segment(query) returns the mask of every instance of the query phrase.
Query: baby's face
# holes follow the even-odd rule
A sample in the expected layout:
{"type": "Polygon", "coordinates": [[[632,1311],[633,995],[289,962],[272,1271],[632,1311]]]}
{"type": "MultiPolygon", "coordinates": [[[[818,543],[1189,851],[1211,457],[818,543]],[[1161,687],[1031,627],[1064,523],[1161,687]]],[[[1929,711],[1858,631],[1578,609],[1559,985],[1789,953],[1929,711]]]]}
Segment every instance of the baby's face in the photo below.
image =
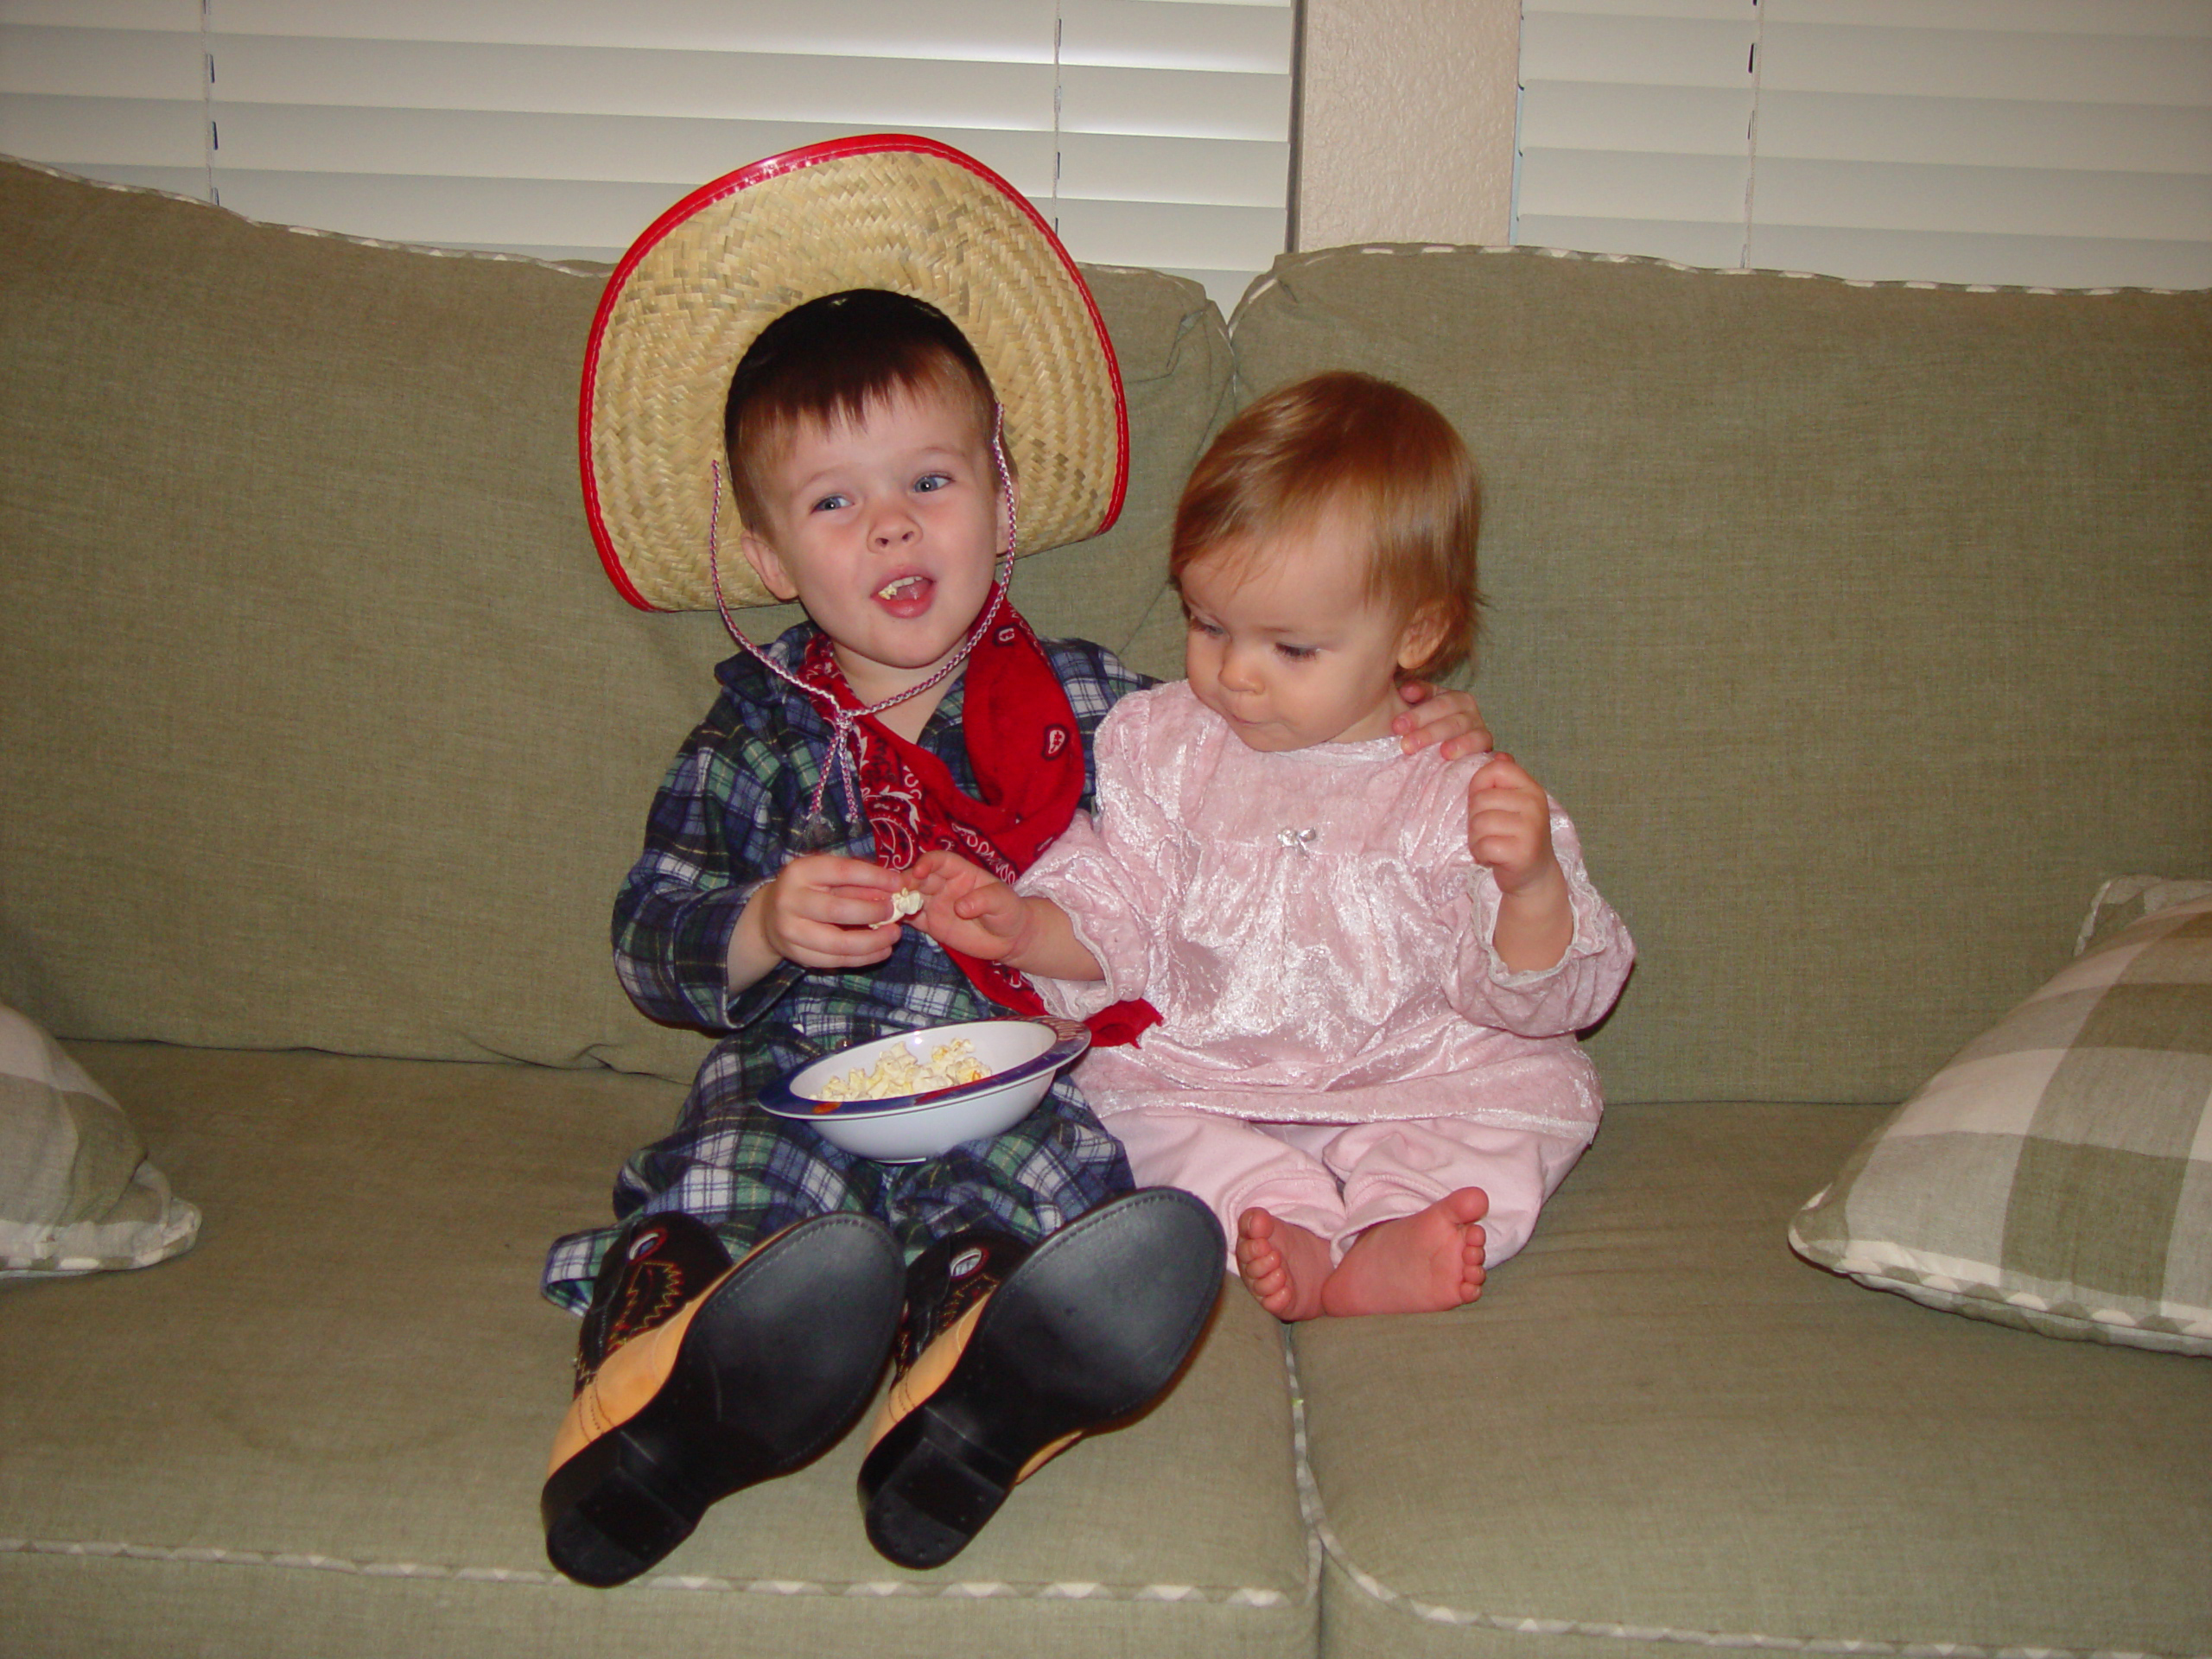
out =
{"type": "Polygon", "coordinates": [[[860,422],[828,426],[802,423],[766,472],[766,524],[746,536],[743,550],[773,594],[798,601],[825,632],[855,693],[868,703],[892,696],[928,677],[957,648],[988,595],[1001,532],[1002,516],[991,448],[969,410],[933,390],[919,390],[872,404],[860,422]]]}
{"type": "Polygon", "coordinates": [[[1418,659],[1416,633],[1365,596],[1366,544],[1353,526],[1326,512],[1312,524],[1275,536],[1262,545],[1224,547],[1186,567],[1180,581],[1187,620],[1185,671],[1194,695],[1254,750],[1274,752],[1382,737],[1403,705],[1397,694],[1397,671],[1418,659]]]}

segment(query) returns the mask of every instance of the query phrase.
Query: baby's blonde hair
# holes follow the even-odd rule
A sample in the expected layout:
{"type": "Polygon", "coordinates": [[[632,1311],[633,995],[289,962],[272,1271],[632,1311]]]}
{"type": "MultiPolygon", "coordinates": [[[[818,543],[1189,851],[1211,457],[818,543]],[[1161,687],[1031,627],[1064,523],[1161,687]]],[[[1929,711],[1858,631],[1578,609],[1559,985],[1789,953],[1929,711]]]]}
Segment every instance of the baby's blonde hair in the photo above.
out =
{"type": "Polygon", "coordinates": [[[1337,372],[1319,374],[1268,392],[1234,416],[1197,465],[1178,505],[1170,553],[1170,576],[1179,586],[1188,567],[1220,553],[1255,558],[1276,535],[1306,527],[1332,508],[1369,531],[1365,593],[1406,625],[1418,619],[1434,632],[1432,648],[1406,671],[1410,677],[1433,677],[1463,660],[1473,642],[1482,600],[1477,587],[1476,545],[1480,518],[1480,481],[1475,463],[1456,431],[1433,404],[1402,387],[1363,373],[1337,372]]]}

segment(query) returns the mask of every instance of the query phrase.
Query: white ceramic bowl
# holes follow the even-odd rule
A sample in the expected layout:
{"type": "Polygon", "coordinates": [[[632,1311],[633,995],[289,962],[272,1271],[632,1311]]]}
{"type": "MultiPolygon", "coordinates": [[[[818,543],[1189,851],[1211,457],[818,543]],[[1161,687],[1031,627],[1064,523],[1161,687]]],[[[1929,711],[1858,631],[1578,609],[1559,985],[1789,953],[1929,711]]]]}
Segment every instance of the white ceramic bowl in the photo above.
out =
{"type": "Polygon", "coordinates": [[[1050,1016],[1020,1017],[933,1027],[852,1046],[794,1069],[763,1090],[759,1103],[772,1115],[807,1122],[834,1145],[877,1161],[903,1164],[937,1156],[963,1141],[996,1135],[1032,1112],[1058,1072],[1088,1049],[1090,1034],[1082,1023],[1050,1016]],[[865,1101],[824,1102],[817,1092],[831,1078],[871,1070],[887,1052],[900,1047],[925,1064],[935,1048],[963,1038],[988,1075],[974,1083],[906,1096],[865,1101]]]}

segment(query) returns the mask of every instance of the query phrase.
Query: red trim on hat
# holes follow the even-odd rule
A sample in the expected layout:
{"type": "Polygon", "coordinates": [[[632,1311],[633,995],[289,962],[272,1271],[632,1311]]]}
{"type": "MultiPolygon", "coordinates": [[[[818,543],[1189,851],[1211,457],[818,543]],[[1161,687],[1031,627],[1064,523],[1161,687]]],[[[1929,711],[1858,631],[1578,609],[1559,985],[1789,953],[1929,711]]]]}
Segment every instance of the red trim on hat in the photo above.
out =
{"type": "Polygon", "coordinates": [[[1029,217],[1064,264],[1083,299],[1096,332],[1104,345],[1114,403],[1117,454],[1112,495],[1093,535],[1102,533],[1115,524],[1124,502],[1128,471],[1128,435],[1125,391],[1107,328],[1092,295],[1057,235],[1023,194],[976,159],[942,143],[911,134],[874,134],[830,140],[763,158],[703,185],[668,209],[634,241],[609,277],[594,315],[587,346],[579,398],[579,454],[585,512],[603,568],[622,597],[641,611],[658,609],[643,597],[625,571],[605,526],[592,466],[592,388],[605,329],[625,281],[659,240],[704,207],[747,188],[817,162],[855,156],[889,152],[931,156],[960,166],[996,188],[1029,217]]]}

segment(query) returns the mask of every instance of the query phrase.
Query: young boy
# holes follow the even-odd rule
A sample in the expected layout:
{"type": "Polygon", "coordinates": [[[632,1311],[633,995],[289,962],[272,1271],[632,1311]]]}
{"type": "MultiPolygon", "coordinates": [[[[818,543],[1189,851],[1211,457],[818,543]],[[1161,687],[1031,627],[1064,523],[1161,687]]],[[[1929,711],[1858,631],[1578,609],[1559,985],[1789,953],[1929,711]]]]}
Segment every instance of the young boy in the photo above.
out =
{"type": "MultiPolygon", "coordinates": [[[[1067,539],[1110,521],[1125,461],[1110,346],[1057,243],[1005,185],[941,145],[881,138],[815,147],[720,180],[664,216],[615,272],[586,364],[586,496],[611,574],[633,599],[683,588],[650,474],[687,435],[652,436],[652,424],[725,387],[711,436],[728,463],[730,533],[766,596],[800,601],[810,620],[720,666],[721,696],[668,773],[615,912],[616,967],[631,997],[652,1017],[727,1033],[703,1064],[673,1134],[630,1159],[615,1189],[621,1225],[557,1241],[546,1264],[546,1294],[585,1313],[575,1401],[557,1439],[542,1506],[554,1563],[587,1583],[620,1583],[668,1554],[720,1497],[797,1466],[831,1441],[870,1395],[896,1335],[898,1377],[861,1475],[868,1535],[889,1559],[917,1567],[950,1560],[1026,1474],[1077,1435],[1155,1399],[1181,1365],[1219,1294],[1223,1242],[1211,1214],[1185,1193],[1135,1191],[1123,1155],[1066,1077],[1012,1131],[914,1165],[877,1165],[755,1108],[762,1084],[823,1052],[899,1030],[1042,1007],[1026,982],[994,964],[957,959],[896,920],[891,899],[922,850],[956,848],[984,866],[1018,874],[1090,798],[1089,739],[1109,707],[1144,683],[1095,645],[1038,640],[1003,599],[1014,535],[1014,472],[999,442],[999,401],[1026,489],[1022,518],[1067,539]],[[704,365],[646,389],[641,364],[704,365]],[[854,200],[878,232],[848,229],[854,200]],[[988,372],[970,340],[995,340],[988,372]]],[[[721,597],[722,505],[692,560],[721,597]]],[[[1473,727],[1462,698],[1429,728],[1473,727]]]]}

